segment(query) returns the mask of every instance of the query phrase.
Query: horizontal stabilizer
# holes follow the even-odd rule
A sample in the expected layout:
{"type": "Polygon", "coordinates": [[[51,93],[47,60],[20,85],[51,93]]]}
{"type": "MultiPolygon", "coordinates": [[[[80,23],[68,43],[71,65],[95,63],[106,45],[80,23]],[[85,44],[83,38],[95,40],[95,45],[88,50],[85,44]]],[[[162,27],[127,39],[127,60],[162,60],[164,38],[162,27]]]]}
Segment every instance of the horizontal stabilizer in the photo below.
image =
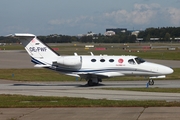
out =
{"type": "Polygon", "coordinates": [[[22,33],[15,33],[15,37],[35,37],[35,35],[33,34],[29,34],[27,33],[28,34],[24,33],[20,34],[22,33]]]}

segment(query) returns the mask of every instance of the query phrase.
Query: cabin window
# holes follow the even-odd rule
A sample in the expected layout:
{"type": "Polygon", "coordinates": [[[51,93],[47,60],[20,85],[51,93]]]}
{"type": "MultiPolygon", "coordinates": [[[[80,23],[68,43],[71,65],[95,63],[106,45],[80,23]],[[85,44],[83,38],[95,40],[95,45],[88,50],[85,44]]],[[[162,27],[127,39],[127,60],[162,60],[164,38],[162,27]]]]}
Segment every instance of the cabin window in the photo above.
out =
{"type": "Polygon", "coordinates": [[[134,66],[135,62],[133,59],[129,59],[128,62],[129,64],[133,64],[134,66]]]}
{"type": "Polygon", "coordinates": [[[110,59],[109,62],[114,62],[114,59],[110,59]]]}
{"type": "Polygon", "coordinates": [[[146,61],[138,57],[136,58],[135,59],[135,60],[137,63],[138,64],[144,63],[146,61]]]}
{"type": "Polygon", "coordinates": [[[91,59],[91,62],[96,62],[96,59],[91,59]]]}
{"type": "Polygon", "coordinates": [[[105,59],[101,59],[100,62],[105,62],[105,59]]]}

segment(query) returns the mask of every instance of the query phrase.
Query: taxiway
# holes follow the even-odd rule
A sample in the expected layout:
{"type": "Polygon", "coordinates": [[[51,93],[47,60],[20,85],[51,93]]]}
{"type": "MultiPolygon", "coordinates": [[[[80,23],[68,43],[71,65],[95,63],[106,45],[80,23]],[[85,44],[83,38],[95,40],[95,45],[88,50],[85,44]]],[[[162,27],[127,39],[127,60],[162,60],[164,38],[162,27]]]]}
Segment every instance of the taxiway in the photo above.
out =
{"type": "MultiPolygon", "coordinates": [[[[44,96],[48,96],[65,97],[63,96],[70,97],[77,97],[93,99],[98,99],[119,100],[155,100],[176,101],[180,101],[180,94],[178,93],[168,93],[148,92],[144,92],[128,91],[110,90],[106,90],[100,88],[111,88],[115,87],[128,88],[136,87],[141,88],[146,88],[146,81],[104,81],[103,84],[97,85],[99,86],[90,87],[84,84],[87,82],[45,82],[47,83],[41,82],[17,82],[2,80],[0,80],[0,94],[16,94],[23,95],[44,96]]],[[[178,80],[173,80],[165,81],[159,80],[161,81],[154,81],[157,83],[152,87],[167,88],[179,88],[180,86],[180,81],[178,80]]]]}

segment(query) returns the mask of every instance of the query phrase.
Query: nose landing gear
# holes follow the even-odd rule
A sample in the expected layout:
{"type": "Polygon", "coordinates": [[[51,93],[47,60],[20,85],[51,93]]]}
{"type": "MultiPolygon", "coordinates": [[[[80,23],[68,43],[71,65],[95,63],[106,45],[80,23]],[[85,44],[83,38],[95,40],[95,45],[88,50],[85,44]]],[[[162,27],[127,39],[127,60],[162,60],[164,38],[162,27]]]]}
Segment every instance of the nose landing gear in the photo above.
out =
{"type": "Polygon", "coordinates": [[[148,83],[150,85],[154,85],[154,80],[150,79],[148,83]]]}

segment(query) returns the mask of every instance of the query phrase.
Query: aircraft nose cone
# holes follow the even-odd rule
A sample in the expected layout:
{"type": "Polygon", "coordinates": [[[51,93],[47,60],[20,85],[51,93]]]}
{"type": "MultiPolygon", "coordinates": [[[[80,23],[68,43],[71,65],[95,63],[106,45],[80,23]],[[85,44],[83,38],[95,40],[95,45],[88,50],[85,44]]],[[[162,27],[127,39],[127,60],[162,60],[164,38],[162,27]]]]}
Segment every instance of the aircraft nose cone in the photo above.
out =
{"type": "Polygon", "coordinates": [[[170,74],[174,72],[174,70],[172,68],[168,67],[165,66],[163,69],[163,73],[166,74],[170,74]]]}
{"type": "Polygon", "coordinates": [[[167,66],[165,66],[160,64],[152,63],[148,63],[148,67],[152,69],[150,70],[153,71],[153,72],[158,74],[159,75],[165,75],[173,73],[175,71],[173,69],[167,66]]]}
{"type": "Polygon", "coordinates": [[[172,73],[175,71],[171,68],[170,67],[168,71],[170,75],[172,73]]]}

